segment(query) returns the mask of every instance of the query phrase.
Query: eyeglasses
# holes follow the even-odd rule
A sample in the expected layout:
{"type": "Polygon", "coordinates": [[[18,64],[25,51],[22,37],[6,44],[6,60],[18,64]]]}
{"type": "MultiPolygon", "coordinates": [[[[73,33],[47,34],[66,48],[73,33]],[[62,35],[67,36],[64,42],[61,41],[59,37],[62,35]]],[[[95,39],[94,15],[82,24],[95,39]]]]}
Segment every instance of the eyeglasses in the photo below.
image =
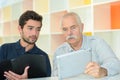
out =
{"type": "Polygon", "coordinates": [[[75,31],[78,27],[80,25],[73,25],[69,28],[63,27],[62,30],[64,33],[68,32],[70,30],[71,31],[75,31]]]}

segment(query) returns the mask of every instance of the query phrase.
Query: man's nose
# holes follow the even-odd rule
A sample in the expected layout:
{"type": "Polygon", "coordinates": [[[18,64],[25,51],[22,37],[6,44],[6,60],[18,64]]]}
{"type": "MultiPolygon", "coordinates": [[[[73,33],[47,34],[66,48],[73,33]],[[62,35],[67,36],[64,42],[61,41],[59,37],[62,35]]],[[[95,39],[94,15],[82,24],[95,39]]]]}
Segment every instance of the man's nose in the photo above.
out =
{"type": "Polygon", "coordinates": [[[33,30],[32,33],[34,35],[38,34],[37,33],[37,30],[33,30]]]}
{"type": "Polygon", "coordinates": [[[67,32],[68,35],[71,35],[72,34],[72,30],[70,28],[67,32]]]}

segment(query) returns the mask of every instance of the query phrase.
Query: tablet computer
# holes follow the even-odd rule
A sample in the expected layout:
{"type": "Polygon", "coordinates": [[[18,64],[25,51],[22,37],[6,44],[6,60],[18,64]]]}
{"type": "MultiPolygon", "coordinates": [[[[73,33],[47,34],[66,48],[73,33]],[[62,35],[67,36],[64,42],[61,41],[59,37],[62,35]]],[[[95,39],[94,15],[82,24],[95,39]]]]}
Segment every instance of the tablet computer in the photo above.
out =
{"type": "Polygon", "coordinates": [[[22,75],[26,66],[30,66],[29,70],[28,71],[28,78],[34,78],[47,77],[47,65],[46,67],[47,63],[46,65],[46,60],[45,56],[41,55],[33,54],[26,54],[22,55],[16,58],[17,59],[7,60],[0,63],[0,80],[4,80],[6,78],[2,75],[4,75],[4,71],[9,71],[10,70],[16,73],[21,75],[21,73],[22,75]]]}
{"type": "Polygon", "coordinates": [[[79,51],[75,51],[68,53],[67,53],[63,55],[57,56],[58,69],[58,73],[60,80],[62,78],[66,78],[78,75],[84,72],[86,65],[90,62],[92,57],[92,53],[87,50],[77,50],[79,51]]]}
{"type": "Polygon", "coordinates": [[[45,56],[41,55],[33,54],[25,54],[23,55],[22,55],[15,59],[11,61],[12,67],[12,71],[18,74],[23,74],[24,70],[26,66],[30,66],[29,70],[28,71],[28,78],[33,78],[42,77],[46,77],[47,75],[47,71],[46,60],[45,56]]]}

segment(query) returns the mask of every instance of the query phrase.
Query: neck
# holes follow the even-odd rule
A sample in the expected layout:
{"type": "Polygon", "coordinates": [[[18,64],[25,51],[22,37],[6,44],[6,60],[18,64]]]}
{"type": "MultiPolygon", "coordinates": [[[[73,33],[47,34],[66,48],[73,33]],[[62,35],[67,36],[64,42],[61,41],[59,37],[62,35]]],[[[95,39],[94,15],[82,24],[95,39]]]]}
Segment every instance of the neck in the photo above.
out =
{"type": "Polygon", "coordinates": [[[27,52],[28,51],[34,47],[34,44],[31,44],[27,43],[21,39],[20,42],[21,46],[24,47],[25,47],[25,51],[27,52]]]}

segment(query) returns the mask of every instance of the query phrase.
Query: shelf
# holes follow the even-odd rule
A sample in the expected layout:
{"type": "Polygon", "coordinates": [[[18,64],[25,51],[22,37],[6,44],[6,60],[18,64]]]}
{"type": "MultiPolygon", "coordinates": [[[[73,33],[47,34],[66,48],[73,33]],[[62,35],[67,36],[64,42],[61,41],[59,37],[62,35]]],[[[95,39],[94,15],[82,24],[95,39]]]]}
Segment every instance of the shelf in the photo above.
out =
{"type": "MultiPolygon", "coordinates": [[[[43,1],[39,0],[33,0],[34,5],[33,3],[33,9],[40,14],[44,14],[49,12],[49,0],[41,0],[43,1]]],[[[28,0],[28,2],[29,2],[29,1],[28,0]]],[[[27,5],[27,2],[26,3],[27,5]]]]}
{"type": "Polygon", "coordinates": [[[93,32],[93,26],[92,22],[93,24],[92,19],[92,14],[91,7],[84,7],[84,8],[70,9],[71,12],[75,12],[76,13],[80,16],[81,20],[84,25],[84,32],[93,32]]]}
{"type": "Polygon", "coordinates": [[[9,22],[5,22],[3,25],[3,35],[6,36],[10,36],[11,32],[11,23],[9,22]]]}
{"type": "Polygon", "coordinates": [[[0,8],[8,6],[12,4],[19,3],[23,1],[24,0],[0,0],[0,8]]]}
{"type": "Polygon", "coordinates": [[[6,6],[8,7],[4,7],[3,10],[3,21],[11,21],[11,6],[6,6]],[[8,13],[9,13],[9,14],[8,15],[8,13]]]}
{"type": "Polygon", "coordinates": [[[119,23],[120,19],[120,14],[119,16],[120,12],[120,0],[119,2],[111,3],[103,4],[99,5],[95,5],[94,8],[94,27],[95,31],[98,30],[109,30],[116,29],[120,29],[120,21],[119,23]]]}
{"type": "Polygon", "coordinates": [[[4,44],[5,43],[10,43],[18,41],[20,38],[20,36],[18,35],[16,36],[0,36],[0,45],[4,44]]]}
{"type": "Polygon", "coordinates": [[[18,20],[19,17],[17,16],[20,16],[22,12],[22,3],[18,3],[14,4],[10,7],[12,7],[12,14],[11,17],[12,15],[12,20],[18,20]]]}
{"type": "Polygon", "coordinates": [[[66,11],[61,11],[63,12],[58,12],[50,14],[50,19],[51,23],[50,21],[51,25],[50,24],[51,27],[51,32],[61,32],[60,20],[62,16],[66,13],[68,12],[66,11]]]}
{"type": "Polygon", "coordinates": [[[3,18],[2,14],[3,15],[2,13],[2,9],[0,7],[0,24],[2,22],[3,18]]]}
{"type": "Polygon", "coordinates": [[[120,1],[112,3],[111,4],[111,13],[110,11],[111,15],[111,29],[120,29],[120,1]]]}
{"type": "Polygon", "coordinates": [[[19,27],[18,22],[19,21],[15,20],[11,22],[11,26],[10,29],[11,33],[10,31],[11,36],[15,35],[18,36],[19,34],[18,25],[19,27]]]}
{"type": "Polygon", "coordinates": [[[120,29],[111,29],[113,30],[110,29],[108,30],[97,30],[93,32],[97,33],[97,32],[99,33],[102,32],[100,33],[105,32],[113,32],[120,31],[120,29]]]}
{"type": "Polygon", "coordinates": [[[95,5],[99,5],[109,3],[118,1],[120,0],[93,0],[93,4],[95,5]]]}
{"type": "Polygon", "coordinates": [[[0,37],[0,47],[1,45],[2,43],[3,45],[3,38],[0,37]]]}
{"type": "Polygon", "coordinates": [[[105,29],[110,30],[111,28],[111,20],[110,22],[111,18],[110,15],[111,17],[110,12],[110,4],[102,4],[100,5],[95,5],[94,8],[94,27],[95,31],[98,30],[107,30],[105,29]]]}
{"type": "Polygon", "coordinates": [[[0,36],[4,35],[3,34],[3,24],[0,24],[0,36]]]}
{"type": "Polygon", "coordinates": [[[50,49],[51,47],[51,53],[53,54],[56,48],[60,45],[65,41],[65,36],[64,38],[63,34],[54,34],[52,35],[51,36],[51,44],[50,49]]]}
{"type": "Polygon", "coordinates": [[[51,43],[50,42],[50,35],[40,35],[36,43],[37,46],[41,49],[45,51],[46,53],[51,54],[50,51],[51,51],[50,48],[51,43]]]}
{"type": "Polygon", "coordinates": [[[49,24],[50,20],[50,16],[47,14],[45,15],[43,15],[43,20],[42,24],[43,22],[42,27],[40,33],[41,34],[50,34],[50,22],[49,24]]]}
{"type": "MultiPolygon", "coordinates": [[[[23,12],[27,10],[33,10],[33,0],[23,0],[22,6],[23,12]]],[[[34,0],[36,1],[38,0],[34,0]]]]}
{"type": "Polygon", "coordinates": [[[91,4],[91,0],[69,0],[69,7],[72,8],[81,6],[86,5],[87,5],[91,4]]]}
{"type": "Polygon", "coordinates": [[[49,1],[50,3],[49,7],[50,5],[50,13],[62,11],[67,10],[68,6],[67,0],[51,0],[49,1]]]}

